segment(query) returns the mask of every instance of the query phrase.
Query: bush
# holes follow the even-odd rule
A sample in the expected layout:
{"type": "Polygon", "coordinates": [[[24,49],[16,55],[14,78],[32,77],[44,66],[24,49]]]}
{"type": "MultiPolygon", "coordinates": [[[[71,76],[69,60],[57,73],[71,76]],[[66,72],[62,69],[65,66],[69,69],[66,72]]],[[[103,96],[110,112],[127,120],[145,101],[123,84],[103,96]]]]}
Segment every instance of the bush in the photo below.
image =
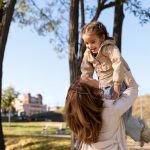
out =
{"type": "Polygon", "coordinates": [[[46,120],[47,121],[48,120],[56,122],[64,122],[64,119],[62,114],[61,113],[50,111],[52,112],[47,112],[39,114],[35,114],[30,117],[30,120],[33,121],[45,121],[46,120]]]}

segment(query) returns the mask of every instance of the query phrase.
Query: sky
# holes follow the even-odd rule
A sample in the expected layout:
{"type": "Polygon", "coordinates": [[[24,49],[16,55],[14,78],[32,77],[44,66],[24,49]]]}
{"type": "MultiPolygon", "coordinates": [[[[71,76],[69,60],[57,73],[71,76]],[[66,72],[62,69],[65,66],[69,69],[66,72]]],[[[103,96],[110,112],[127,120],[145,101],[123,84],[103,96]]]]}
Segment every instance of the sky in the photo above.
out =
{"type": "MultiPolygon", "coordinates": [[[[69,86],[69,79],[70,81],[69,72],[68,55],[66,54],[64,58],[60,59],[57,54],[53,47],[50,43],[48,38],[39,36],[33,29],[29,28],[19,28],[18,24],[12,23],[10,29],[4,57],[3,70],[3,75],[2,84],[3,90],[9,86],[13,86],[17,92],[18,91],[23,94],[29,92],[33,96],[39,93],[43,95],[43,103],[49,105],[64,106],[65,103],[66,93],[69,86]]],[[[139,20],[131,14],[127,13],[126,14],[123,25],[122,40],[122,55],[130,66],[132,73],[136,80],[139,85],[139,95],[146,95],[150,94],[150,67],[148,67],[150,63],[150,22],[142,26],[139,24],[139,20]]],[[[104,23],[108,31],[110,36],[112,35],[113,15],[113,8],[103,12],[99,20],[104,23]]],[[[145,1],[145,5],[150,6],[150,1],[145,1]]]]}

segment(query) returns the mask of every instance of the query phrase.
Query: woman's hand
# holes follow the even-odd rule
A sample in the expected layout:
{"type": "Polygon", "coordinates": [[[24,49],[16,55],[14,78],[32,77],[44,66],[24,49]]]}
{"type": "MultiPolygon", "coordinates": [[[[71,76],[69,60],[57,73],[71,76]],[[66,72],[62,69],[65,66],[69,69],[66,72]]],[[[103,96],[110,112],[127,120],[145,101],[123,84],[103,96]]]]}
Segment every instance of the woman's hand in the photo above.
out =
{"type": "Polygon", "coordinates": [[[82,77],[81,80],[82,78],[81,82],[86,84],[90,86],[91,87],[99,89],[99,81],[94,79],[90,77],[82,77]]]}

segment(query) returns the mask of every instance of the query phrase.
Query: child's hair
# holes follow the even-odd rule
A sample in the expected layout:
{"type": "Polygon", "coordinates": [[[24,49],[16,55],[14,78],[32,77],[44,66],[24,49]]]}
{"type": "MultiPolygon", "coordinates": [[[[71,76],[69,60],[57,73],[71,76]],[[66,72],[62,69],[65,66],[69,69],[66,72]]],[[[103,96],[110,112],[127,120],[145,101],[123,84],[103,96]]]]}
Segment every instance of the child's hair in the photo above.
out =
{"type": "Polygon", "coordinates": [[[102,97],[100,94],[99,89],[96,89],[87,85],[87,84],[81,82],[82,79],[77,79],[70,87],[66,98],[65,109],[65,118],[68,125],[75,135],[78,140],[79,138],[79,140],[89,144],[96,142],[98,140],[100,129],[101,131],[102,123],[102,118],[103,102],[102,97]]]}
{"type": "Polygon", "coordinates": [[[94,21],[92,22],[87,24],[83,26],[83,28],[81,30],[81,37],[83,37],[83,34],[94,34],[100,37],[101,39],[102,35],[106,35],[105,36],[106,41],[108,39],[114,39],[111,37],[109,37],[105,26],[100,22],[96,21],[94,21]]]}

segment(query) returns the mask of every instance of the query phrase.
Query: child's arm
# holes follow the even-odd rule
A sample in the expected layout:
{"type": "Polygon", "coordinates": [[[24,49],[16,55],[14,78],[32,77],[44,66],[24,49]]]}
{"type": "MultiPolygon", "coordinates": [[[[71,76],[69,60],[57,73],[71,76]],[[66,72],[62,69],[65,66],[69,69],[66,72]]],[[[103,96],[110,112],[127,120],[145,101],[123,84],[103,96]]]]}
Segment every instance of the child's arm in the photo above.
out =
{"type": "Polygon", "coordinates": [[[121,85],[114,85],[114,91],[112,95],[112,99],[114,100],[119,98],[120,94],[120,91],[121,85]]]}
{"type": "Polygon", "coordinates": [[[88,60],[88,51],[86,50],[84,54],[84,55],[81,65],[81,77],[89,77],[93,78],[94,71],[94,67],[92,65],[88,60]]]}
{"type": "Polygon", "coordinates": [[[114,84],[114,92],[112,96],[112,99],[115,99],[119,98],[120,94],[120,88],[124,80],[124,66],[120,52],[117,46],[113,45],[109,45],[107,48],[102,51],[103,54],[109,58],[112,64],[113,71],[113,75],[112,79],[114,84]]]}

